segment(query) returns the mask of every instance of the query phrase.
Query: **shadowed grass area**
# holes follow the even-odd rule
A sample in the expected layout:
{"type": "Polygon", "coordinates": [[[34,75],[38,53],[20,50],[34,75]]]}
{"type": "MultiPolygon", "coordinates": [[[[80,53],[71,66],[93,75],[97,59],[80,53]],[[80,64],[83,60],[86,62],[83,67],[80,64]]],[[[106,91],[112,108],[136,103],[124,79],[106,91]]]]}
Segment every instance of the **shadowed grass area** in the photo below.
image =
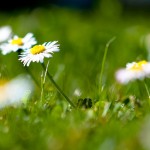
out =
{"type": "MultiPolygon", "coordinates": [[[[148,103],[148,97],[143,83],[135,81],[126,85],[119,85],[115,79],[115,74],[116,70],[124,66],[129,62],[141,60],[147,60],[149,55],[145,43],[145,36],[150,33],[150,27],[149,13],[140,11],[128,11],[123,9],[119,3],[111,4],[107,6],[103,0],[101,5],[97,6],[95,10],[87,11],[73,10],[66,8],[60,8],[55,6],[51,7],[41,7],[31,10],[25,9],[11,12],[0,12],[0,25],[10,25],[14,33],[23,37],[27,32],[33,32],[39,44],[46,42],[57,40],[60,45],[60,52],[54,54],[50,61],[48,69],[58,84],[77,107],[77,109],[72,109],[61,95],[57,91],[53,85],[47,78],[43,90],[43,97],[41,102],[41,90],[35,84],[35,90],[30,100],[19,107],[12,106],[4,108],[0,110],[0,149],[10,149],[14,150],[29,149],[70,150],[82,149],[119,150],[133,149],[142,150],[146,150],[150,149],[149,138],[150,132],[148,127],[150,123],[150,107],[148,103]],[[103,70],[103,73],[101,77],[101,68],[106,45],[113,37],[117,37],[109,46],[103,70]],[[103,82],[103,89],[99,90],[100,82],[103,82]],[[89,106],[92,101],[92,107],[89,106]]],[[[11,79],[18,75],[26,72],[16,53],[11,53],[4,56],[0,54],[0,69],[1,77],[11,79]]],[[[29,69],[40,85],[41,83],[41,76],[43,71],[41,65],[37,63],[31,63],[29,69]]],[[[147,84],[149,88],[150,82],[147,78],[147,84]]],[[[48,59],[45,59],[45,64],[47,64],[48,59]]]]}

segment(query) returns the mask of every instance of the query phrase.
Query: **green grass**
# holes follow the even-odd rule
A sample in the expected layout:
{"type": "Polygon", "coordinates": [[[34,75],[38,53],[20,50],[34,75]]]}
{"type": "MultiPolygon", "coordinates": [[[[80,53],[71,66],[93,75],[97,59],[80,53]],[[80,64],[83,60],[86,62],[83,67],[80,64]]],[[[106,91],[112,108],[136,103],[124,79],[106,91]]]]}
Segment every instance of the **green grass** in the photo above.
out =
{"type": "MultiPolygon", "coordinates": [[[[148,127],[150,119],[150,109],[148,103],[148,98],[143,82],[133,82],[124,86],[117,83],[114,75],[117,69],[124,67],[126,63],[139,60],[148,59],[148,53],[143,40],[146,35],[150,33],[150,26],[149,13],[137,11],[124,11],[118,3],[112,5],[109,1],[109,5],[103,0],[101,5],[97,6],[95,10],[89,11],[81,11],[64,8],[54,7],[38,8],[31,10],[20,10],[10,13],[0,12],[0,26],[7,25],[11,26],[15,34],[22,36],[29,32],[33,32],[39,44],[50,41],[58,40],[60,47],[60,52],[54,54],[50,61],[48,70],[52,75],[57,83],[63,90],[66,95],[72,100],[75,105],[78,105],[77,109],[73,109],[68,106],[68,102],[59,94],[51,82],[46,78],[43,95],[43,102],[40,101],[41,91],[37,86],[31,99],[25,104],[19,107],[15,107],[11,106],[0,110],[0,149],[3,150],[9,149],[14,150],[30,149],[29,150],[37,149],[50,150],[75,150],[79,149],[110,150],[131,150],[135,149],[140,150],[145,150],[150,149],[150,144],[146,141],[150,140],[150,135],[148,127]],[[78,99],[90,98],[92,101],[92,108],[85,108],[85,105],[79,104],[78,99]],[[117,38],[109,45],[103,69],[101,68],[106,45],[113,37],[117,38]],[[81,96],[73,95],[76,89],[81,90],[81,96]],[[103,91],[99,89],[101,80],[103,85],[103,91]],[[101,69],[104,70],[101,77],[101,69]]],[[[4,56],[0,54],[0,72],[4,78],[12,79],[19,74],[25,73],[24,67],[17,59],[16,53],[11,53],[4,56]]],[[[40,64],[32,63],[29,68],[32,73],[39,82],[41,81],[42,68],[40,64]]],[[[149,88],[150,82],[147,78],[147,84],[149,88]]],[[[47,64],[47,58],[44,63],[47,64]]]]}

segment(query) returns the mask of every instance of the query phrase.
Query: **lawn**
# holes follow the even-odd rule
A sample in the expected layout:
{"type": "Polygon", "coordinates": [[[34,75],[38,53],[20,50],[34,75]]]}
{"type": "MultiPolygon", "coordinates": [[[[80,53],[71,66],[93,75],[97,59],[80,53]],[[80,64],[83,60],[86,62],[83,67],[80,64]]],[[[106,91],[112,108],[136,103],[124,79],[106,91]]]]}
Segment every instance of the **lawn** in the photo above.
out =
{"type": "MultiPolygon", "coordinates": [[[[0,26],[10,25],[14,34],[23,37],[31,31],[40,45],[45,42],[56,41],[60,44],[60,51],[53,54],[53,57],[44,59],[44,64],[48,66],[48,70],[56,82],[77,108],[73,108],[59,92],[46,75],[44,86],[42,83],[44,73],[40,63],[32,62],[28,68],[31,74],[27,71],[23,65],[18,59],[17,53],[13,52],[6,55],[0,54],[0,80],[10,80],[21,74],[29,74],[34,84],[34,89],[31,96],[24,101],[19,106],[13,105],[0,109],[0,150],[71,150],[135,150],[150,150],[150,141],[150,108],[148,95],[142,80],[137,80],[124,85],[120,84],[116,81],[115,74],[118,69],[125,67],[127,63],[131,62],[144,60],[149,61],[148,43],[150,46],[150,41],[146,41],[146,37],[150,34],[150,23],[149,16],[150,12],[134,10],[127,10],[122,7],[120,3],[108,1],[107,4],[104,0],[92,10],[81,10],[55,6],[39,7],[32,9],[21,9],[13,11],[0,11],[0,26]],[[103,56],[108,49],[106,57],[103,56]],[[36,85],[35,79],[40,86],[36,85]]],[[[150,79],[146,77],[146,83],[149,89],[150,79]]]]}

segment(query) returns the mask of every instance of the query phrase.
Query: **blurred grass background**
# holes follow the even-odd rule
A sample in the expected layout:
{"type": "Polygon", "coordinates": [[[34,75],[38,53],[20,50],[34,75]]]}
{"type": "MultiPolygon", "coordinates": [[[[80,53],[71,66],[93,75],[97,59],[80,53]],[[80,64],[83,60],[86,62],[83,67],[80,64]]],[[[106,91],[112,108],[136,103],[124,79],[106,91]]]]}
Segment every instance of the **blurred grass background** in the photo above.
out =
{"type": "MultiPolygon", "coordinates": [[[[149,115],[149,108],[146,101],[146,95],[141,84],[140,89],[144,94],[139,93],[139,87],[136,83],[126,86],[119,87],[115,80],[115,71],[121,67],[125,67],[126,63],[143,59],[147,60],[149,54],[145,44],[145,38],[150,32],[150,28],[149,11],[142,9],[128,9],[124,7],[120,1],[103,0],[96,1],[93,7],[89,9],[78,9],[66,7],[62,7],[55,5],[40,6],[33,8],[27,8],[3,11],[0,11],[0,26],[11,25],[14,34],[23,37],[27,32],[33,32],[39,44],[51,41],[58,40],[60,47],[60,52],[54,54],[50,61],[49,70],[54,77],[56,81],[68,96],[77,104],[79,98],[83,98],[90,97],[94,103],[92,109],[82,110],[83,109],[69,111],[64,100],[47,81],[45,87],[43,106],[39,107],[40,96],[40,92],[37,88],[34,95],[28,104],[19,108],[11,107],[0,110],[0,150],[11,149],[11,150],[32,149],[52,149],[57,150],[62,149],[69,150],[76,149],[125,150],[131,150],[135,149],[140,150],[150,149],[149,140],[149,115]],[[103,82],[105,85],[104,92],[101,94],[98,87],[101,65],[106,44],[112,37],[116,37],[115,41],[110,45],[106,59],[103,77],[103,82]],[[136,97],[133,105],[131,101],[122,108],[122,101],[132,95],[136,97]],[[107,103],[105,102],[111,102],[111,105],[106,116],[102,116],[103,111],[107,103]],[[82,96],[78,97],[73,94],[76,89],[80,90],[82,96]],[[117,97],[121,95],[121,100],[117,97]],[[142,107],[138,102],[143,104],[142,107]],[[143,142],[143,134],[145,139],[143,142]]],[[[25,71],[22,64],[17,60],[17,56],[14,52],[4,56],[0,54],[0,62],[1,74],[5,77],[10,79],[25,71]]],[[[40,83],[42,70],[40,64],[32,63],[29,68],[40,83]]],[[[45,59],[45,64],[47,63],[47,59],[45,59]]]]}

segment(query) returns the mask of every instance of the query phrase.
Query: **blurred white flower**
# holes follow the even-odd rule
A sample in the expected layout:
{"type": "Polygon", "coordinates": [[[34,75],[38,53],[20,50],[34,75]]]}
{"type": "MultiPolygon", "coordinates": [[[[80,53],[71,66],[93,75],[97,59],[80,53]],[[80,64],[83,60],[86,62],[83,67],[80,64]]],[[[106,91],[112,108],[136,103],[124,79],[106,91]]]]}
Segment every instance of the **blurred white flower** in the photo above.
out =
{"type": "Polygon", "coordinates": [[[3,26],[1,27],[0,28],[0,43],[5,41],[9,39],[10,38],[12,34],[12,30],[10,26],[3,26]]]}
{"type": "MultiPolygon", "coordinates": [[[[33,83],[29,77],[28,75],[20,75],[15,78],[9,81],[5,82],[3,82],[3,83],[4,84],[0,84],[0,108],[2,108],[6,106],[13,105],[17,105],[22,103],[26,101],[25,100],[29,99],[29,98],[31,95],[34,89],[33,83]]],[[[2,82],[0,82],[1,83],[2,83],[2,82]]]]}
{"type": "Polygon", "coordinates": [[[25,50],[30,48],[37,43],[37,42],[33,36],[33,33],[30,33],[26,34],[24,38],[21,38],[16,35],[15,34],[13,38],[8,40],[8,42],[1,44],[0,47],[1,51],[3,55],[6,55],[7,53],[14,52],[18,51],[20,49],[25,50]]]}
{"type": "Polygon", "coordinates": [[[57,41],[53,41],[55,42],[50,42],[46,43],[46,41],[44,44],[40,45],[36,45],[30,49],[26,50],[25,51],[21,53],[19,60],[22,62],[23,62],[24,66],[29,66],[31,62],[39,62],[43,63],[45,57],[47,58],[52,57],[53,52],[55,52],[59,51],[59,45],[55,43],[57,43],[57,41]]]}
{"type": "Polygon", "coordinates": [[[150,77],[150,62],[148,62],[144,60],[143,61],[128,63],[126,66],[126,68],[119,69],[116,73],[115,76],[117,81],[122,84],[126,84],[131,81],[138,79],[142,80],[143,79],[146,77],[150,77]]]}

